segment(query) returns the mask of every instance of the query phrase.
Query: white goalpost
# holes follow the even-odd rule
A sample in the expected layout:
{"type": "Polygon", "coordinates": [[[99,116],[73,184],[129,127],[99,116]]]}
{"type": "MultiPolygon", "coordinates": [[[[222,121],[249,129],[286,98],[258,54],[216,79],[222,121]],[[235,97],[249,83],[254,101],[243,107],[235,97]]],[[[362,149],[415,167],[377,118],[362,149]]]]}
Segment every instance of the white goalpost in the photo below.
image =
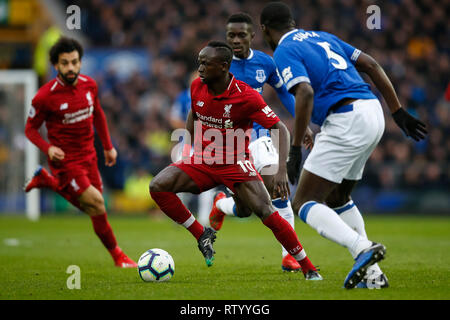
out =
{"type": "MultiPolygon", "coordinates": [[[[6,178],[4,180],[1,191],[5,193],[5,200],[10,195],[19,194],[25,178],[30,178],[33,174],[39,163],[39,151],[24,135],[24,128],[33,97],[38,89],[38,79],[36,73],[31,70],[0,70],[0,91],[5,101],[0,108],[7,108],[5,113],[9,119],[8,127],[5,131],[9,132],[9,145],[11,157],[6,164],[4,168],[6,178]]],[[[40,216],[40,193],[38,189],[35,189],[25,195],[25,206],[26,216],[33,221],[37,221],[40,216]]]]}

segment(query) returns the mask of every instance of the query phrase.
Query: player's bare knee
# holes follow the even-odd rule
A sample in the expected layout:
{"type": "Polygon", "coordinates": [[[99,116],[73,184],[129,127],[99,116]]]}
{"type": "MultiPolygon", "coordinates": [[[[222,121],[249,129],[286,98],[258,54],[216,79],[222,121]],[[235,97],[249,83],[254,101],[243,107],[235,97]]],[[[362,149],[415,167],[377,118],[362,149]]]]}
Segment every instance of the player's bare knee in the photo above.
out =
{"type": "Polygon", "coordinates": [[[271,203],[266,203],[262,202],[264,203],[259,203],[254,207],[253,211],[260,219],[264,220],[270,216],[271,214],[275,212],[275,207],[274,209],[271,203]]]}
{"type": "Polygon", "coordinates": [[[94,208],[96,215],[100,215],[105,213],[106,212],[105,203],[103,197],[98,197],[100,198],[96,198],[94,204],[94,208]]]}
{"type": "Polygon", "coordinates": [[[101,215],[105,213],[106,211],[104,200],[102,196],[98,196],[94,196],[87,199],[80,200],[80,204],[82,208],[88,215],[92,216],[101,215]]]}

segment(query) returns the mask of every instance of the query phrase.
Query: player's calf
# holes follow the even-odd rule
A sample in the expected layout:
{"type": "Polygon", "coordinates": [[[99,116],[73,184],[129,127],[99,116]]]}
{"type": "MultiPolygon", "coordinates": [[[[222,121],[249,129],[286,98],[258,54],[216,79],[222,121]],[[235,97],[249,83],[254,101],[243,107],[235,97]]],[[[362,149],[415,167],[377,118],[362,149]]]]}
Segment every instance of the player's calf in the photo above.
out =
{"type": "Polygon", "coordinates": [[[248,206],[244,205],[244,203],[240,200],[238,198],[234,198],[235,202],[235,213],[234,211],[235,216],[236,216],[240,218],[245,218],[251,216],[253,212],[252,211],[248,206]]]}

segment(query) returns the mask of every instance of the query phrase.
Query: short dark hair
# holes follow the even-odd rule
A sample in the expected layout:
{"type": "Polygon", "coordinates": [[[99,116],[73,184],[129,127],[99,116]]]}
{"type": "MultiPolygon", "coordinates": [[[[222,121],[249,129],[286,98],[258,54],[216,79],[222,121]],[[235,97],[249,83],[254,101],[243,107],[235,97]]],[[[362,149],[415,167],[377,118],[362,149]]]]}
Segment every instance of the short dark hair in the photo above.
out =
{"type": "Polygon", "coordinates": [[[231,64],[233,57],[233,51],[231,47],[226,43],[222,41],[217,41],[216,40],[208,42],[207,46],[210,47],[215,48],[218,53],[223,60],[229,64],[231,64]]]}
{"type": "Polygon", "coordinates": [[[260,24],[276,30],[281,31],[291,26],[294,20],[290,9],[285,3],[279,2],[269,2],[263,9],[260,16],[260,24]]]}
{"type": "Polygon", "coordinates": [[[59,59],[59,55],[62,53],[69,53],[73,51],[78,50],[80,61],[83,55],[83,49],[80,43],[76,40],[72,38],[64,37],[65,36],[61,37],[60,37],[58,41],[52,46],[49,53],[50,61],[53,65],[57,64],[59,59]]]}
{"type": "Polygon", "coordinates": [[[253,21],[252,17],[248,14],[244,12],[239,12],[234,14],[233,14],[228,18],[227,23],[246,23],[252,26],[253,26],[253,21]]]}

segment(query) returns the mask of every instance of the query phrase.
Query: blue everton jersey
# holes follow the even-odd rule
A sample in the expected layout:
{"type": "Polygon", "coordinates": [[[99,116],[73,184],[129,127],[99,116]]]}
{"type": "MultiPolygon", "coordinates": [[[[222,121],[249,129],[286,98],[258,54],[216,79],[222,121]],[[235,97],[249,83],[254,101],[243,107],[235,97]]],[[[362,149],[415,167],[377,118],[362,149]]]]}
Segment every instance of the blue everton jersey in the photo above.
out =
{"type": "MultiPolygon", "coordinates": [[[[261,94],[263,93],[263,87],[265,83],[271,85],[276,91],[281,101],[287,110],[293,115],[295,111],[295,99],[287,90],[275,64],[274,60],[268,55],[260,51],[251,49],[248,58],[244,59],[233,57],[233,60],[231,64],[230,71],[237,79],[246,83],[261,94]]],[[[260,124],[254,123],[252,136],[252,140],[258,138],[261,134],[268,135],[268,130],[263,128],[260,124]]]]}
{"type": "Polygon", "coordinates": [[[191,108],[190,88],[188,88],[180,93],[176,98],[174,104],[172,105],[171,112],[171,117],[181,120],[185,121],[189,112],[191,108]]]}
{"type": "MultiPolygon", "coordinates": [[[[184,121],[186,121],[188,115],[191,108],[191,106],[190,87],[180,93],[176,98],[172,106],[171,111],[170,117],[176,119],[184,121]]],[[[183,137],[180,137],[179,142],[183,141],[183,137]]]]}
{"type": "Polygon", "coordinates": [[[274,54],[274,59],[288,90],[302,82],[309,82],[314,90],[314,106],[312,114],[312,122],[318,125],[322,125],[330,108],[344,98],[365,99],[376,99],[375,95],[371,92],[370,87],[360,76],[354,65],[361,51],[348,44],[331,34],[319,31],[305,31],[301,29],[295,29],[285,34],[280,40],[274,54]]]}

